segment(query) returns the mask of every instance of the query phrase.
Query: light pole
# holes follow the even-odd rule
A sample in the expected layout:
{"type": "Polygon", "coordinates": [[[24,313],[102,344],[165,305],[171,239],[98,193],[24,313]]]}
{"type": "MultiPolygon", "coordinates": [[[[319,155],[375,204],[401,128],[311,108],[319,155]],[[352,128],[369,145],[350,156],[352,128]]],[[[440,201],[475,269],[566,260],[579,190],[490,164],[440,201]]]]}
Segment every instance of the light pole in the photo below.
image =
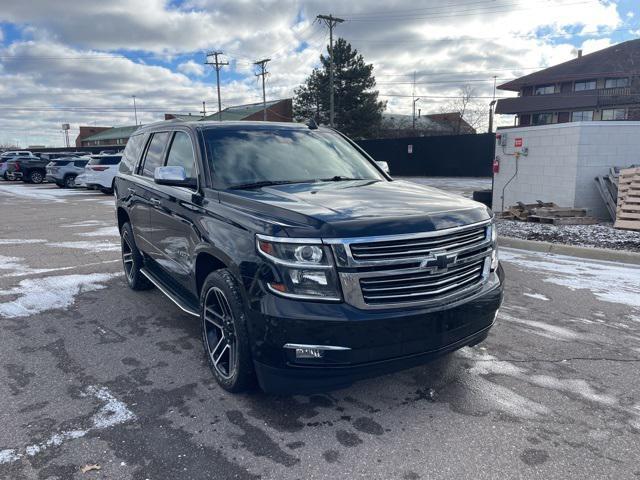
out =
{"type": "Polygon", "coordinates": [[[138,124],[137,115],[136,100],[136,96],[132,94],[134,112],[135,123],[136,127],[138,124]]]}

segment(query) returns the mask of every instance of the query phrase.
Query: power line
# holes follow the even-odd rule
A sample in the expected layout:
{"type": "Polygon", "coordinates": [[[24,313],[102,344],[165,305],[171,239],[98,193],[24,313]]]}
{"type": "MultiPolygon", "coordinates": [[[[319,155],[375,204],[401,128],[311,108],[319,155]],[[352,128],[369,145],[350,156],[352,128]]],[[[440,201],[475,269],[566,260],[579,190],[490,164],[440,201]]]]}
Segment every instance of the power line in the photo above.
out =
{"type": "MultiPolygon", "coordinates": [[[[371,23],[392,20],[414,20],[427,19],[469,16],[493,13],[512,12],[524,11],[541,8],[539,6],[535,6],[523,8],[504,8],[507,7],[514,7],[522,4],[514,3],[497,5],[486,9],[482,9],[478,7],[470,9],[422,15],[388,16],[377,18],[366,19],[354,18],[347,21],[354,22],[371,23]]],[[[580,1],[563,4],[546,6],[545,8],[554,8],[593,3],[589,0],[580,1]]]]}

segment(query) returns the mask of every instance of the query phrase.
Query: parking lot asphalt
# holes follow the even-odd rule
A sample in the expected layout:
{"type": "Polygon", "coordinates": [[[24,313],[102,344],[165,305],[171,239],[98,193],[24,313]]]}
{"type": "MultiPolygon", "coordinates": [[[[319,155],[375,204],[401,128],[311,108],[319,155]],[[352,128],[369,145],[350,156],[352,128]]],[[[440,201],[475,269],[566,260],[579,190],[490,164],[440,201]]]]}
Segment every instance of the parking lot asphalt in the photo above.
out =
{"type": "Polygon", "coordinates": [[[488,341],[415,369],[360,382],[349,388],[324,394],[275,397],[257,391],[234,396],[219,389],[210,375],[200,343],[198,320],[184,314],[157,290],[130,292],[122,275],[112,197],[93,192],[0,182],[0,203],[4,217],[0,229],[0,479],[255,479],[365,478],[369,479],[640,478],[640,271],[637,267],[505,249],[501,253],[507,276],[506,299],[488,341]]]}

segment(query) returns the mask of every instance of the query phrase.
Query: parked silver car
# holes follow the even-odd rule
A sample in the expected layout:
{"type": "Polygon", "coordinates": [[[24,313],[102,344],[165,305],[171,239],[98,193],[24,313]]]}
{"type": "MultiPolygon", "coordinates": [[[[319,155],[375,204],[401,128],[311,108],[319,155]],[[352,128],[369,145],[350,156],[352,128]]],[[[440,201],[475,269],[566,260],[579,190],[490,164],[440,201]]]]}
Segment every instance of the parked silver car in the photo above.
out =
{"type": "Polygon", "coordinates": [[[85,167],[89,161],[91,157],[67,157],[53,160],[46,165],[46,180],[54,183],[61,188],[72,188],[76,186],[75,181],[76,177],[85,171],[85,167]]]}

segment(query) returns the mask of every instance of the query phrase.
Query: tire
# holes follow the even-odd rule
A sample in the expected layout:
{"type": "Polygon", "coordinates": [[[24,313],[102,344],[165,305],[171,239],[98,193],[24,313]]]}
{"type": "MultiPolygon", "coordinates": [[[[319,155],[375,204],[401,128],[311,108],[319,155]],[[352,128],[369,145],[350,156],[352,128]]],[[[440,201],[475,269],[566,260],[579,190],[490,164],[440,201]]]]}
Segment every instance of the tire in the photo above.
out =
{"type": "Polygon", "coordinates": [[[203,346],[211,372],[219,385],[227,391],[234,393],[245,391],[255,385],[255,375],[250,351],[245,309],[237,282],[229,271],[224,269],[210,273],[203,285],[200,297],[200,308],[201,326],[203,346]]]}
{"type": "Polygon", "coordinates": [[[9,180],[8,177],[8,176],[6,172],[3,174],[3,178],[6,182],[7,181],[9,180]]]}
{"type": "Polygon", "coordinates": [[[56,185],[60,188],[65,188],[65,184],[64,183],[56,182],[56,185]]]}
{"type": "Polygon", "coordinates": [[[75,188],[75,181],[76,175],[72,174],[68,175],[64,178],[64,187],[67,188],[75,188]]]}
{"type": "Polygon", "coordinates": [[[41,171],[37,170],[33,170],[29,172],[28,177],[29,183],[37,184],[41,184],[44,180],[44,176],[41,171]]]}
{"type": "Polygon", "coordinates": [[[132,290],[148,290],[154,286],[140,271],[144,264],[142,255],[135,244],[133,233],[130,223],[126,222],[121,229],[121,240],[123,267],[126,279],[129,286],[132,290]]]}

